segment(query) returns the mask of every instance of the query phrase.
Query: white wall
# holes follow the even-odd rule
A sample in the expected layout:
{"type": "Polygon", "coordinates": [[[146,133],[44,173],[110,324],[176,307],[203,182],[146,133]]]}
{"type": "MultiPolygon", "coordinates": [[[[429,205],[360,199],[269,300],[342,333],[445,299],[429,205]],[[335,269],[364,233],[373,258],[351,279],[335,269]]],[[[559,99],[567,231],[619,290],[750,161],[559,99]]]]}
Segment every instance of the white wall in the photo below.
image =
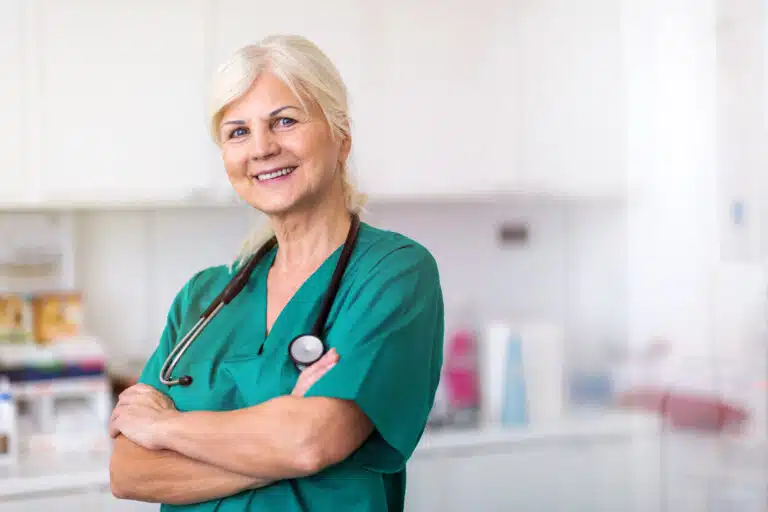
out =
{"type": "MultiPolygon", "coordinates": [[[[565,323],[570,342],[626,342],[626,238],[625,217],[622,205],[562,203],[531,199],[500,204],[398,204],[372,205],[366,220],[380,227],[397,230],[415,238],[431,250],[439,262],[446,303],[450,309],[470,300],[483,321],[507,317],[540,318],[565,323]],[[524,247],[500,245],[497,229],[502,222],[523,221],[530,225],[529,243],[524,247]]],[[[253,214],[243,209],[212,208],[142,212],[90,212],[77,215],[77,283],[85,289],[88,327],[104,338],[112,352],[138,358],[146,356],[158,340],[168,306],[177,290],[199,268],[228,261],[251,226],[259,222],[253,214]]]]}

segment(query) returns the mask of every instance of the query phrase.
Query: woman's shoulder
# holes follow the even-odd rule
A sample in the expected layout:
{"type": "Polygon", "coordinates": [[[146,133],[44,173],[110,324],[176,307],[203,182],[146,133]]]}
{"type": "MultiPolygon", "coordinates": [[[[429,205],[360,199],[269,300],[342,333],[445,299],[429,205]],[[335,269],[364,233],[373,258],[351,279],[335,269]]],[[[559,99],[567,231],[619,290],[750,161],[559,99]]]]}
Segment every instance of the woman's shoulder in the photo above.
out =
{"type": "Polygon", "coordinates": [[[235,273],[231,266],[222,264],[205,267],[196,272],[183,284],[176,297],[175,301],[179,308],[185,311],[211,300],[222,291],[235,273]]]}
{"type": "Polygon", "coordinates": [[[360,245],[360,252],[358,258],[359,266],[363,273],[373,272],[398,273],[411,269],[417,270],[422,274],[430,274],[439,280],[439,274],[437,262],[430,250],[421,243],[413,238],[400,232],[377,227],[367,223],[362,223],[359,241],[360,245]]]}

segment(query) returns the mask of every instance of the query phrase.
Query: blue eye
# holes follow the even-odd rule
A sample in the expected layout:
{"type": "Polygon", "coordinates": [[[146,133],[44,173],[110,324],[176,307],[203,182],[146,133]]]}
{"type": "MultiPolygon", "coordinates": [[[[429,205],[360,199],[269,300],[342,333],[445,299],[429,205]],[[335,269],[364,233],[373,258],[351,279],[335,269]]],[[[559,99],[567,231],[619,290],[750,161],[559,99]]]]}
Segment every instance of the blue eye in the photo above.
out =
{"type": "Polygon", "coordinates": [[[246,128],[242,127],[238,127],[233,130],[230,134],[229,138],[240,137],[246,135],[248,131],[246,128]]]}
{"type": "Polygon", "coordinates": [[[286,117],[282,117],[277,119],[277,126],[282,128],[286,128],[291,126],[297,122],[293,119],[286,117]]]}

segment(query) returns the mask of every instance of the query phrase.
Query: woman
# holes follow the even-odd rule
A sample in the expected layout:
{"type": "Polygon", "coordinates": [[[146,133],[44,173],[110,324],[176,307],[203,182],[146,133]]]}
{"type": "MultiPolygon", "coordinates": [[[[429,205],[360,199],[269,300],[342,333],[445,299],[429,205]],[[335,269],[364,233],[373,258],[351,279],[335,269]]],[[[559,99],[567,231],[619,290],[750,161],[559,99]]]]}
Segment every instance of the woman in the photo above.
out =
{"type": "Polygon", "coordinates": [[[160,380],[161,367],[175,344],[184,336],[240,266],[260,248],[265,237],[253,237],[233,266],[208,267],[191,278],[174,299],[160,343],[143,371],[139,384],[121,394],[109,425],[115,441],[110,470],[113,493],[121,498],[163,503],[163,510],[291,511],[296,510],[394,511],[403,509],[406,463],[422,434],[439,379],[442,361],[443,301],[436,262],[425,248],[403,235],[359,223],[358,236],[326,322],[325,340],[331,350],[301,374],[289,359],[288,344],[295,337],[311,329],[345,241],[363,201],[348,181],[347,160],[351,147],[346,90],[336,69],[316,46],[301,37],[274,36],[240,50],[215,76],[212,90],[211,129],[233,187],[244,200],[267,216],[278,245],[263,256],[240,294],[218,313],[181,359],[176,373],[192,377],[192,385],[165,387],[160,380]]]}

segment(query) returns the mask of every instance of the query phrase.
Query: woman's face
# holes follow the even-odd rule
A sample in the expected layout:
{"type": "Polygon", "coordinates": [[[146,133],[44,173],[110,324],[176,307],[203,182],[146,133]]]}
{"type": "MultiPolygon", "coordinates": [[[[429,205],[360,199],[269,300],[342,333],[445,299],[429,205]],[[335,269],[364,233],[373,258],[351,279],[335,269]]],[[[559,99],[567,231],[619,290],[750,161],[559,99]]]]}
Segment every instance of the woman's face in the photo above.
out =
{"type": "Polygon", "coordinates": [[[349,141],[334,140],[320,109],[315,105],[308,105],[310,112],[304,112],[298,100],[291,90],[271,73],[264,72],[257,79],[248,92],[231,105],[224,113],[219,126],[222,157],[229,179],[239,196],[255,208],[269,215],[277,215],[292,212],[317,202],[328,194],[339,175],[335,171],[349,154],[349,141]]]}

